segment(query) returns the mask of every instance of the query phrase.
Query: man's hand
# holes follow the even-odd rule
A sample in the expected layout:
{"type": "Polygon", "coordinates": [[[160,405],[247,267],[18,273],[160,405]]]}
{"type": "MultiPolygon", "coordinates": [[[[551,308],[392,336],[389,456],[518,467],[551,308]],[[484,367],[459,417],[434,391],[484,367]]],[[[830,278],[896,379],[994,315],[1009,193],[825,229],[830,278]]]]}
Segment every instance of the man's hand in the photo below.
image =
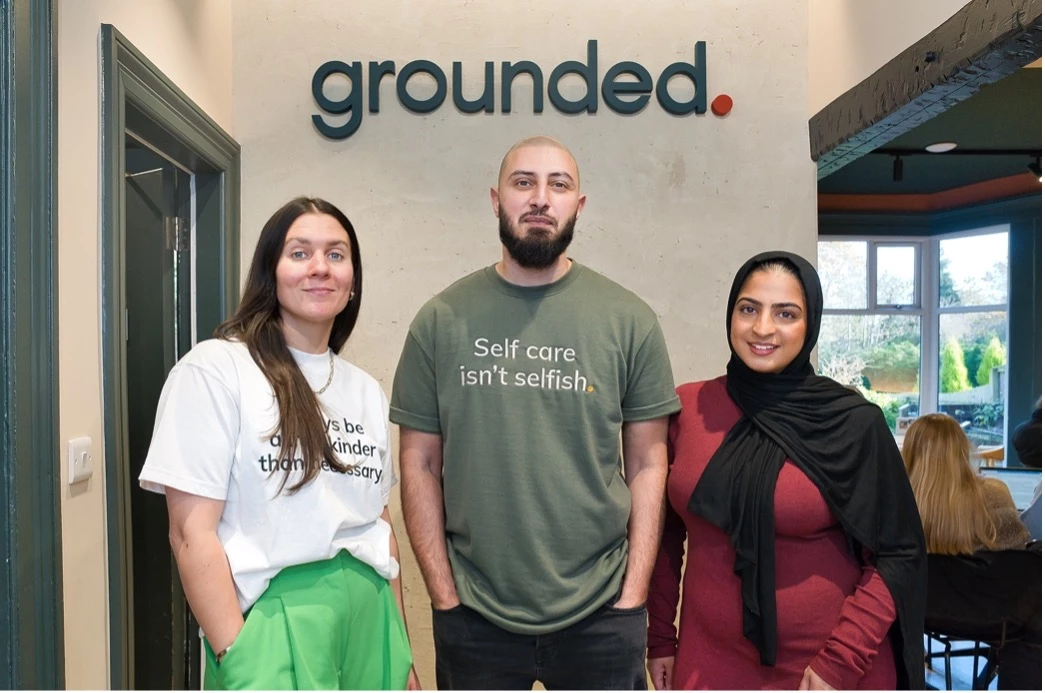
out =
{"type": "Polygon", "coordinates": [[[460,600],[455,591],[452,596],[444,600],[437,600],[433,598],[432,603],[433,608],[438,611],[448,611],[456,607],[461,604],[460,600]]]}
{"type": "Polygon", "coordinates": [[[655,690],[670,690],[673,684],[673,670],[675,661],[675,657],[661,657],[647,659],[647,668],[655,690]]]}
{"type": "Polygon", "coordinates": [[[615,609],[635,609],[645,604],[646,600],[645,595],[639,595],[635,596],[627,594],[622,591],[621,598],[611,606],[615,609]]]}

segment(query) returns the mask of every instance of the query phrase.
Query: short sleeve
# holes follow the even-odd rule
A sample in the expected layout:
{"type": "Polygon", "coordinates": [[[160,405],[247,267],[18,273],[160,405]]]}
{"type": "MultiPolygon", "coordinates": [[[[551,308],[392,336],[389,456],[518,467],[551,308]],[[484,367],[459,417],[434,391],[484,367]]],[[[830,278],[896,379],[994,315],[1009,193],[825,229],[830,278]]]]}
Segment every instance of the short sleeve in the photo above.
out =
{"type": "Polygon", "coordinates": [[[438,407],[437,384],[434,357],[434,340],[429,340],[424,337],[425,331],[417,329],[414,325],[407,336],[394,378],[390,411],[390,418],[393,423],[423,432],[438,434],[442,433],[438,407]]]}
{"type": "Polygon", "coordinates": [[[666,344],[659,324],[654,320],[652,327],[628,361],[627,384],[622,403],[622,413],[624,421],[642,421],[670,415],[679,411],[681,407],[676,391],[666,344]]]}
{"type": "Polygon", "coordinates": [[[239,410],[237,398],[220,376],[205,366],[183,361],[172,370],[161,393],[153,434],[146,460],[139,478],[141,488],[161,493],[168,487],[195,495],[218,500],[226,499],[239,432],[239,410]]]}

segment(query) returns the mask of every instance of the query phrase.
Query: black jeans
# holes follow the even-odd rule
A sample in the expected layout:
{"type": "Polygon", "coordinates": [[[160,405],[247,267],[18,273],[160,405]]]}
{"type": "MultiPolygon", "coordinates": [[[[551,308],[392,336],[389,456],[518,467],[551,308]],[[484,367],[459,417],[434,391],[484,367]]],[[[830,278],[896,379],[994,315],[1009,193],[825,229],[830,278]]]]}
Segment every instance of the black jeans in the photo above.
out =
{"type": "Polygon", "coordinates": [[[538,679],[549,690],[573,689],[578,690],[646,690],[645,660],[647,615],[645,606],[632,609],[614,609],[606,605],[580,622],[556,632],[542,635],[520,635],[503,630],[467,607],[461,605],[447,611],[433,610],[433,627],[436,655],[437,687],[442,690],[502,689],[529,690],[538,679]]]}

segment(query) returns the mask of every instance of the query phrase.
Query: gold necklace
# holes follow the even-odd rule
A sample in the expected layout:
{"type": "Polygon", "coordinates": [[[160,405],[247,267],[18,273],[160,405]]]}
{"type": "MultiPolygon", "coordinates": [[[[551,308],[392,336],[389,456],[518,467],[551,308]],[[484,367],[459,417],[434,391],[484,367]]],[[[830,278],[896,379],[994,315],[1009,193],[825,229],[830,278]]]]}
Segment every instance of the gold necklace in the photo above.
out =
{"type": "Polygon", "coordinates": [[[325,384],[319,390],[315,391],[317,395],[323,394],[331,384],[334,372],[334,355],[332,350],[329,350],[329,373],[325,384]]]}

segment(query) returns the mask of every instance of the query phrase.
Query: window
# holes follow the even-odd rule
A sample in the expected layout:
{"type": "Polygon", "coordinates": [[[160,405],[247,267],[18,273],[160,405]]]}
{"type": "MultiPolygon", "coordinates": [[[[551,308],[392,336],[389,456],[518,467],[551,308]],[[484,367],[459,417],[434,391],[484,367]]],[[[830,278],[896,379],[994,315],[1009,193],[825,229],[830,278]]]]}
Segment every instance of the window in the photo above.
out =
{"type": "Polygon", "coordinates": [[[975,445],[1003,445],[1006,388],[1008,289],[1008,226],[1002,226],[932,238],[822,238],[818,245],[818,265],[825,295],[825,308],[819,343],[819,373],[859,389],[867,398],[882,407],[890,427],[898,434],[922,412],[942,411],[959,421],[975,445]]]}
{"type": "Polygon", "coordinates": [[[1001,227],[1001,231],[940,240],[938,276],[939,295],[937,325],[940,347],[937,409],[960,421],[974,444],[1003,445],[1006,391],[1008,278],[1008,227],[1001,227]]]}
{"type": "Polygon", "coordinates": [[[923,337],[922,298],[919,261],[923,254],[923,242],[824,240],[818,244],[818,264],[825,295],[825,309],[819,342],[820,372],[846,385],[855,386],[869,399],[882,407],[891,428],[895,431],[921,412],[920,386],[923,337]]]}

